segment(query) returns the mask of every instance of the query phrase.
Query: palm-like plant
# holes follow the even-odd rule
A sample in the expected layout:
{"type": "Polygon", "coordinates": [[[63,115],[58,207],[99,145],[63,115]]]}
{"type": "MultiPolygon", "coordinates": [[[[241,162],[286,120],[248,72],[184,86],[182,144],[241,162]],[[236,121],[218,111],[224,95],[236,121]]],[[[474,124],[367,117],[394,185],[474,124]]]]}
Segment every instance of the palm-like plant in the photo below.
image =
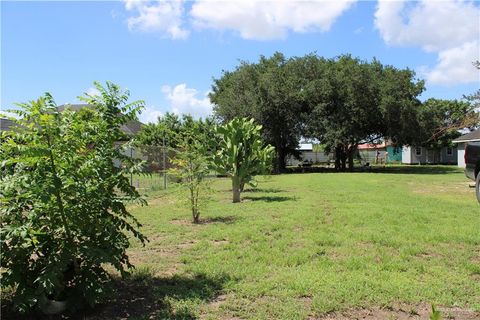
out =
{"type": "Polygon", "coordinates": [[[253,119],[241,118],[236,118],[222,126],[217,127],[216,131],[219,136],[219,148],[213,159],[214,168],[221,174],[229,176],[232,180],[233,202],[240,202],[240,194],[243,190],[243,186],[247,183],[253,187],[257,184],[253,176],[268,172],[271,166],[274,152],[274,147],[270,145],[265,145],[261,138],[261,126],[255,124],[253,119]]]}

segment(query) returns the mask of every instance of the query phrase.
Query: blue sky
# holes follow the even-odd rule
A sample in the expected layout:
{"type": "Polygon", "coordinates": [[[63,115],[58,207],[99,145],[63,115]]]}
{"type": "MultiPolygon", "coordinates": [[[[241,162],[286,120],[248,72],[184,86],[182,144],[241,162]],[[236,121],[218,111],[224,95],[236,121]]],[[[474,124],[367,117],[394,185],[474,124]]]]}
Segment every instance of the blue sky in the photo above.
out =
{"type": "Polygon", "coordinates": [[[204,116],[212,110],[206,94],[210,89],[213,77],[220,77],[222,70],[232,70],[240,60],[256,61],[260,55],[268,56],[277,50],[288,56],[300,56],[313,52],[326,57],[347,53],[366,59],[377,58],[384,63],[417,71],[417,77],[427,80],[427,89],[422,98],[458,98],[479,88],[479,73],[471,66],[471,61],[479,59],[480,15],[479,4],[467,1],[401,2],[368,1],[306,2],[244,2],[164,1],[159,2],[126,0],[99,2],[1,2],[1,110],[12,107],[14,102],[23,102],[36,98],[46,91],[52,92],[58,104],[77,102],[77,96],[93,87],[92,82],[110,80],[130,90],[133,99],[144,99],[148,107],[140,119],[146,122],[167,111],[192,113],[197,116],[204,116]]]}

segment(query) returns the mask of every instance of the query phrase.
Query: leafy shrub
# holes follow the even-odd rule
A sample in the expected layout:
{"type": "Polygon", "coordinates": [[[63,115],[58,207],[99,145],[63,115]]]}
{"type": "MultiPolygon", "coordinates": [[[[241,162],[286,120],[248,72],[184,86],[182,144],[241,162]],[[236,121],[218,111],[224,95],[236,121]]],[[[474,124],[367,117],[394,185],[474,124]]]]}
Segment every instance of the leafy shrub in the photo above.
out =
{"type": "Polygon", "coordinates": [[[143,105],[141,101],[127,104],[128,94],[112,83],[107,83],[105,88],[95,83],[101,95],[95,96],[86,95],[83,99],[90,107],[75,112],[67,109],[61,113],[49,93],[35,101],[19,105],[22,109],[16,111],[20,118],[14,131],[2,133],[0,149],[0,184],[1,286],[14,288],[14,303],[17,310],[24,312],[45,306],[48,300],[65,300],[70,308],[92,305],[102,299],[108,291],[109,276],[104,265],[111,265],[124,276],[131,267],[125,250],[129,247],[129,234],[143,243],[147,240],[138,230],[140,225],[124,206],[127,201],[134,201],[140,204],[146,203],[130,183],[126,173],[134,173],[140,170],[140,164],[122,154],[122,141],[129,140],[119,128],[128,121],[134,119],[143,105]]]}

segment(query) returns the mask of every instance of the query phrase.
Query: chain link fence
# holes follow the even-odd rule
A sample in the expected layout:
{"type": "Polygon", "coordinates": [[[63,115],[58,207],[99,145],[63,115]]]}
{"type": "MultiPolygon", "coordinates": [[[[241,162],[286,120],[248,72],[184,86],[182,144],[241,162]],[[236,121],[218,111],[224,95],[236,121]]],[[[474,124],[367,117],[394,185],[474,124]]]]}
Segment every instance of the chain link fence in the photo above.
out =
{"type": "Polygon", "coordinates": [[[131,185],[137,188],[141,193],[167,189],[170,182],[168,174],[168,170],[172,167],[172,159],[174,158],[176,151],[170,148],[161,146],[137,146],[135,147],[129,148],[124,151],[126,155],[133,158],[142,160],[144,162],[143,167],[143,174],[134,174],[130,175],[130,181],[131,185]]]}

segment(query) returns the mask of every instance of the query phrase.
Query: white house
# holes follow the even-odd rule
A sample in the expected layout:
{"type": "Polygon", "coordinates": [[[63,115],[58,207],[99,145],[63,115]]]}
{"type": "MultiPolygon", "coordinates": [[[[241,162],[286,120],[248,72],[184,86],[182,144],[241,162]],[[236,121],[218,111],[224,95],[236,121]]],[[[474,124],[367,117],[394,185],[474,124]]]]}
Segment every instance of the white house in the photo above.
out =
{"type": "Polygon", "coordinates": [[[308,162],[312,164],[329,163],[333,158],[333,154],[325,154],[323,151],[317,150],[314,151],[314,145],[311,143],[300,143],[298,148],[296,149],[300,154],[300,159],[296,159],[295,157],[291,156],[287,157],[286,161],[287,165],[292,166],[297,166],[304,162],[308,162]]]}
{"type": "Polygon", "coordinates": [[[457,151],[457,147],[443,147],[440,149],[431,149],[423,147],[407,146],[402,147],[402,163],[405,164],[453,164],[457,163],[457,157],[456,155],[457,151]]]}
{"type": "Polygon", "coordinates": [[[465,150],[466,143],[471,142],[480,142],[480,129],[476,130],[459,137],[451,142],[455,143],[457,146],[457,159],[458,167],[465,168],[465,162],[464,158],[465,150]]]}

